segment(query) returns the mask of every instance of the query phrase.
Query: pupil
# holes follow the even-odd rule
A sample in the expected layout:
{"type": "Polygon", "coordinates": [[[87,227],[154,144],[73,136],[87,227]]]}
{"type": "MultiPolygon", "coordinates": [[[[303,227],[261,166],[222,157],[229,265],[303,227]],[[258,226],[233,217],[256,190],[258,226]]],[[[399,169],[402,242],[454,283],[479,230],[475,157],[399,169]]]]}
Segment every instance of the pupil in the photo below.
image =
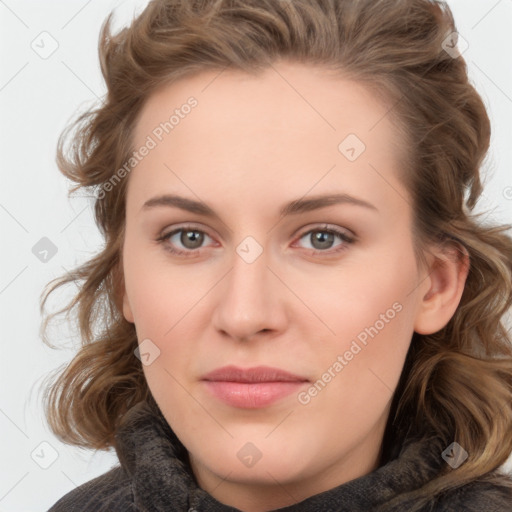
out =
{"type": "Polygon", "coordinates": [[[331,243],[332,243],[332,239],[334,235],[331,233],[317,232],[315,236],[315,241],[321,242],[320,243],[320,247],[318,248],[329,248],[331,243]]]}
{"type": "Polygon", "coordinates": [[[198,244],[200,247],[202,240],[202,234],[201,234],[196,231],[187,231],[186,230],[185,241],[184,241],[182,236],[182,242],[186,247],[188,242],[192,242],[192,247],[188,247],[191,248],[196,248],[198,238],[199,240],[199,244],[198,244]],[[194,240],[196,243],[196,245],[194,245],[194,240]]]}

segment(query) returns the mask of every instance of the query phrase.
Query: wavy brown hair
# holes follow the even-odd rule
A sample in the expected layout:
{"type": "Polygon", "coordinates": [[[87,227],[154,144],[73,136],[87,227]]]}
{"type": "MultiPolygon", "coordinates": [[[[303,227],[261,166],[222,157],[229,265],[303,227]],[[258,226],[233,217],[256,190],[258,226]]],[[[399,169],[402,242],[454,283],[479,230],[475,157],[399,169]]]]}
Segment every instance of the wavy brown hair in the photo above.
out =
{"type": "MultiPolygon", "coordinates": [[[[512,345],[504,321],[512,303],[512,243],[507,226],[485,225],[473,211],[482,190],[480,171],[490,143],[490,122],[482,99],[469,81],[466,61],[445,51],[446,38],[456,30],[452,13],[444,1],[422,0],[153,0],[127,27],[112,35],[110,14],[101,28],[99,47],[101,69],[108,91],[100,106],[82,114],[60,135],[56,159],[61,172],[76,184],[70,194],[81,188],[94,192],[133,156],[132,132],[145,101],[159,87],[200,71],[234,69],[255,74],[282,59],[338,70],[341,75],[361,82],[393,107],[387,113],[403,136],[407,157],[401,176],[413,199],[415,243],[420,260],[429,243],[456,245],[470,256],[470,268],[460,305],[448,325],[433,335],[414,335],[394,398],[384,438],[381,465],[392,458],[407,439],[435,436],[447,447],[454,439],[470,454],[466,462],[455,470],[445,466],[428,485],[411,493],[409,510],[414,511],[438,494],[480,478],[512,489],[511,479],[497,471],[512,452],[512,345]]],[[[121,265],[127,176],[108,192],[94,197],[95,220],[106,242],[99,254],[66,275],[50,282],[41,299],[42,314],[49,294],[69,282],[78,285],[78,292],[64,308],[45,317],[41,331],[44,342],[51,346],[46,335],[50,319],[65,312],[74,315],[82,344],[74,359],[45,386],[45,411],[51,429],[62,442],[100,450],[115,446],[115,434],[126,412],[140,400],[154,402],[147,386],[139,359],[133,353],[138,344],[134,326],[123,318],[121,304],[123,278],[121,265]]]]}

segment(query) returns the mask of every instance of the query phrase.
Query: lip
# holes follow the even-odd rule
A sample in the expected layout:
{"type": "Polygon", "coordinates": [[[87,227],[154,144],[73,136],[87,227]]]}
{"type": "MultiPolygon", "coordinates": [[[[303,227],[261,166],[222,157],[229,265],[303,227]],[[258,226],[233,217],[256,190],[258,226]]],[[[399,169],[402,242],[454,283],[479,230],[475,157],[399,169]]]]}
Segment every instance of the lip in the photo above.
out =
{"type": "Polygon", "coordinates": [[[281,369],[265,366],[261,366],[245,369],[234,366],[226,366],[217,369],[205,375],[201,379],[210,393],[218,399],[231,406],[246,409],[254,409],[266,407],[295,392],[310,380],[281,369]]]}

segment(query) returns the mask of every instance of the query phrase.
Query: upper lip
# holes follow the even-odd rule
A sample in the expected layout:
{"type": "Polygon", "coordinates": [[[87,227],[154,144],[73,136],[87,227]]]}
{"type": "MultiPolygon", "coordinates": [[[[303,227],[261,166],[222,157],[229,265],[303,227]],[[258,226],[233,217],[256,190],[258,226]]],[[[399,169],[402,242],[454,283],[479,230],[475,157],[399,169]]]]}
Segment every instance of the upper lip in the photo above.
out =
{"type": "Polygon", "coordinates": [[[263,366],[248,368],[242,368],[231,365],[216,369],[203,376],[201,380],[214,381],[239,382],[244,383],[267,382],[303,382],[308,381],[308,379],[278,368],[263,366]]]}

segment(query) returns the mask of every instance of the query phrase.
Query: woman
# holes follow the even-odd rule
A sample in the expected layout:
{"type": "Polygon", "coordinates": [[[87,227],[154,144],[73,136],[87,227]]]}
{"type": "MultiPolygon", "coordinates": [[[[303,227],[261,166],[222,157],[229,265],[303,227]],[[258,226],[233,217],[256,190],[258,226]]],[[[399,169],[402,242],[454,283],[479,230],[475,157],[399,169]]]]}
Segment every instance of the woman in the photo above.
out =
{"type": "Polygon", "coordinates": [[[490,123],[481,99],[469,82],[465,62],[456,51],[456,30],[451,12],[444,2],[380,0],[155,0],[128,27],[111,36],[108,18],[101,32],[100,61],[109,92],[103,106],[80,117],[69,154],[59,140],[58,161],[61,171],[80,186],[94,189],[96,219],[106,242],[98,255],[51,288],[75,281],[81,289],[65,311],[77,308],[83,347],[62,374],[48,388],[46,403],[49,425],[62,441],[95,449],[115,448],[121,465],[68,493],[50,511],[108,510],[259,511],[394,511],[511,510],[512,479],[498,470],[512,451],[512,347],[503,321],[512,301],[512,241],[505,226],[483,226],[471,211],[482,191],[479,170],[489,146],[490,123]]]}

